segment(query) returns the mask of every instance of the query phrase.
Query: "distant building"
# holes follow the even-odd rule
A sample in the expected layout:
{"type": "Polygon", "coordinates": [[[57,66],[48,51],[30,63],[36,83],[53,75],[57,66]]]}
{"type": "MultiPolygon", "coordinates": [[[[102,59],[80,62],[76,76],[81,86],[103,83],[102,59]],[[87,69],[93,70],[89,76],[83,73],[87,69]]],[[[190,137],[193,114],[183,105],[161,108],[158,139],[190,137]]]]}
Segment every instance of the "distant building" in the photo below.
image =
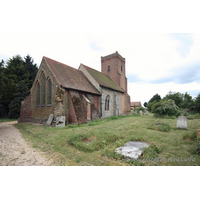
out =
{"type": "Polygon", "coordinates": [[[141,106],[141,102],[131,102],[131,110],[135,108],[137,108],[137,109],[141,106]]]}
{"type": "Polygon", "coordinates": [[[120,115],[122,114],[130,114],[130,97],[127,93],[127,79],[125,75],[125,59],[118,52],[101,58],[102,72],[97,71],[85,65],[81,64],[78,70],[69,66],[46,57],[43,58],[28,97],[22,102],[19,123],[28,122],[45,123],[51,113],[54,115],[54,120],[60,116],[65,116],[66,123],[74,123],[81,124],[94,119],[120,115]]]}

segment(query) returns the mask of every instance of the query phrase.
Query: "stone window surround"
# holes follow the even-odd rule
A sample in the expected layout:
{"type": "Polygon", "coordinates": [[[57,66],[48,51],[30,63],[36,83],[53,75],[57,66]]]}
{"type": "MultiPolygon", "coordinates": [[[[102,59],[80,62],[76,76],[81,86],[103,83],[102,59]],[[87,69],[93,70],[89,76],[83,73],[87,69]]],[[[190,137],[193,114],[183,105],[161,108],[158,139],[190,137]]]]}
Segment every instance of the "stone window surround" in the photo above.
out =
{"type": "Polygon", "coordinates": [[[105,99],[105,111],[109,111],[109,105],[110,101],[109,103],[110,99],[110,95],[107,95],[105,99]]]}
{"type": "MultiPolygon", "coordinates": [[[[46,76],[46,72],[44,70],[40,73],[42,74],[38,77],[41,77],[37,80],[36,84],[37,85],[39,84],[40,86],[40,105],[37,105],[37,97],[36,100],[36,107],[41,107],[39,106],[44,107],[48,106],[46,107],[50,107],[52,106],[52,102],[51,104],[47,104],[47,95],[48,91],[45,91],[45,104],[42,105],[41,102],[42,91],[41,90],[42,84],[41,86],[40,81],[42,81],[44,74],[45,76],[45,84],[46,82],[45,87],[46,87],[45,90],[47,89],[47,85],[49,80],[51,80],[51,84],[53,87],[53,83],[51,78],[49,77],[51,76],[46,76]]],[[[36,85],[36,95],[37,95],[37,87],[36,85]]],[[[51,98],[51,103],[52,101],[52,96],[51,98]]],[[[52,91],[52,88],[51,89],[52,91]]]]}

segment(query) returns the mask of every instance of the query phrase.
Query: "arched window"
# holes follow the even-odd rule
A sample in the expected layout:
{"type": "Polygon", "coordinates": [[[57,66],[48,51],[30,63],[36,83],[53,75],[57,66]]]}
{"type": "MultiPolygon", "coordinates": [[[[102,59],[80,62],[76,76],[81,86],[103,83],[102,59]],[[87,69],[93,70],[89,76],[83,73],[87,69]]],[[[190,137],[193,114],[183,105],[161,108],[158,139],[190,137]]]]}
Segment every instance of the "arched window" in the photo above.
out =
{"type": "Polygon", "coordinates": [[[38,82],[37,86],[37,90],[36,99],[36,105],[39,106],[40,106],[40,84],[38,82]]]}
{"type": "Polygon", "coordinates": [[[107,95],[105,101],[105,110],[109,110],[109,99],[110,99],[109,95],[107,95]]]}
{"type": "Polygon", "coordinates": [[[108,73],[110,70],[110,65],[108,65],[108,73]]]}
{"type": "Polygon", "coordinates": [[[48,91],[47,104],[50,105],[51,105],[52,97],[52,83],[50,79],[48,81],[48,91]]]}
{"type": "Polygon", "coordinates": [[[42,81],[42,106],[45,106],[46,100],[45,102],[46,96],[46,79],[45,74],[43,74],[42,81]]]}

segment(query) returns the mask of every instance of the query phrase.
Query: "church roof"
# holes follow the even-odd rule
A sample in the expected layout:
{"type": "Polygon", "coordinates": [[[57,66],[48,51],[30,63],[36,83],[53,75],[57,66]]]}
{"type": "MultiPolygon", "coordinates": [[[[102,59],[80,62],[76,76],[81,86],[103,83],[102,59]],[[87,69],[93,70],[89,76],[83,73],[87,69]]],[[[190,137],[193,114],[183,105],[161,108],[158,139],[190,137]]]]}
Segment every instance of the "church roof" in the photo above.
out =
{"type": "Polygon", "coordinates": [[[131,102],[131,107],[135,107],[133,106],[140,107],[141,106],[141,102],[131,102]]]}
{"type": "Polygon", "coordinates": [[[62,87],[72,89],[83,91],[95,94],[101,95],[97,90],[89,81],[83,73],[83,72],[64,64],[51,59],[46,57],[44,57],[44,58],[51,70],[58,82],[62,87]]]}
{"type": "Polygon", "coordinates": [[[112,89],[117,91],[124,92],[125,92],[122,88],[117,85],[117,83],[116,83],[108,76],[102,73],[87,66],[82,64],[93,77],[99,84],[101,86],[112,89]]]}

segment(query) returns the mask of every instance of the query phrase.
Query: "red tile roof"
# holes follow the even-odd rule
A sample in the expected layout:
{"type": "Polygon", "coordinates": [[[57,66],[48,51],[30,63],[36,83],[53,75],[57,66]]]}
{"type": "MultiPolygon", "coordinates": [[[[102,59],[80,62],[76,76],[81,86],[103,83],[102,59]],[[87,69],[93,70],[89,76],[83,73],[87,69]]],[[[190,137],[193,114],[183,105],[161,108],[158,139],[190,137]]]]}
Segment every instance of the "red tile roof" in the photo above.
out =
{"type": "Polygon", "coordinates": [[[43,57],[45,61],[46,61],[52,72],[61,86],[65,88],[73,89],[87,92],[95,94],[101,95],[97,90],[89,81],[83,73],[83,72],[64,64],[51,59],[46,57],[43,57]]]}
{"type": "Polygon", "coordinates": [[[141,106],[141,102],[131,102],[131,107],[135,107],[133,106],[140,107],[141,106]]]}

